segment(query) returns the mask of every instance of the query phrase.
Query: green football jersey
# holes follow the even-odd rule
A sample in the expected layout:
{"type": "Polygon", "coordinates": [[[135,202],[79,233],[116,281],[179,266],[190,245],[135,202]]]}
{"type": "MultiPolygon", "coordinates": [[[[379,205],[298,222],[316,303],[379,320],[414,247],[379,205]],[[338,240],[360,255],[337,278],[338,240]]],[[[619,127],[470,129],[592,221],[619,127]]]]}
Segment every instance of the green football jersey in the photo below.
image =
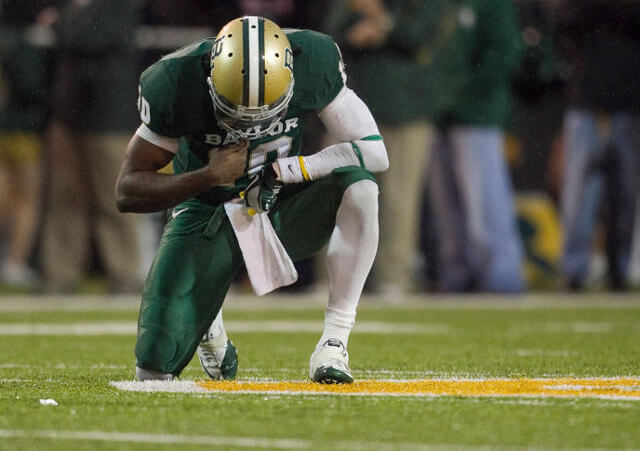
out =
{"type": "MultiPolygon", "coordinates": [[[[179,138],[179,149],[173,160],[174,173],[182,173],[199,169],[208,163],[209,155],[222,145],[235,141],[235,137],[218,126],[206,80],[209,75],[209,60],[214,38],[207,38],[169,54],[143,72],[140,79],[138,106],[142,122],[155,133],[172,138],[179,138]]],[[[309,30],[288,30],[287,35],[290,41],[293,53],[294,93],[285,116],[268,136],[250,141],[246,173],[282,157],[300,154],[304,126],[310,113],[321,109],[331,102],[345,85],[346,77],[339,49],[329,36],[309,30]]],[[[246,175],[237,181],[234,187],[213,189],[197,197],[207,202],[216,204],[234,198],[245,187],[248,180],[246,175]]]]}

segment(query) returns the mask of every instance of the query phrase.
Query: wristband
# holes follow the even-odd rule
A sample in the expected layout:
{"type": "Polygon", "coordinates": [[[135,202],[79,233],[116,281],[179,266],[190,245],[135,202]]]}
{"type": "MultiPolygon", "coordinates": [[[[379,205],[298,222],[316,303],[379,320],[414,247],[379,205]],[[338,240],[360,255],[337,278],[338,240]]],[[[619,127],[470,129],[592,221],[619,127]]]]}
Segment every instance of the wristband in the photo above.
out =
{"type": "Polygon", "coordinates": [[[305,164],[303,156],[299,156],[298,158],[300,169],[305,181],[310,181],[311,179],[308,172],[306,167],[305,164]]]}
{"type": "Polygon", "coordinates": [[[281,158],[276,161],[280,170],[280,178],[285,184],[292,183],[300,183],[311,180],[302,156],[281,158]]]}

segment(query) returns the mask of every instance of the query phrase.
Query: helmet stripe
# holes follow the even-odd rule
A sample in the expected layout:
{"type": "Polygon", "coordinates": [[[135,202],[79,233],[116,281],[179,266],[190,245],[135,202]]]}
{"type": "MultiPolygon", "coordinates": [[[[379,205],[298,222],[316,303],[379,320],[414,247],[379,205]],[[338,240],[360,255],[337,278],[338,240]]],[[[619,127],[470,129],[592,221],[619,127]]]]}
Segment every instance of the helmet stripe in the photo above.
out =
{"type": "Polygon", "coordinates": [[[253,107],[258,107],[259,85],[259,65],[260,67],[259,47],[258,18],[255,16],[248,16],[249,36],[249,104],[246,106],[253,107]]]}
{"type": "Polygon", "coordinates": [[[248,19],[242,19],[243,47],[243,91],[242,104],[247,106],[249,101],[249,32],[248,19]]]}
{"type": "Polygon", "coordinates": [[[264,19],[260,18],[258,21],[259,57],[259,68],[258,73],[259,79],[259,83],[258,106],[264,106],[265,90],[265,38],[264,19]]]}

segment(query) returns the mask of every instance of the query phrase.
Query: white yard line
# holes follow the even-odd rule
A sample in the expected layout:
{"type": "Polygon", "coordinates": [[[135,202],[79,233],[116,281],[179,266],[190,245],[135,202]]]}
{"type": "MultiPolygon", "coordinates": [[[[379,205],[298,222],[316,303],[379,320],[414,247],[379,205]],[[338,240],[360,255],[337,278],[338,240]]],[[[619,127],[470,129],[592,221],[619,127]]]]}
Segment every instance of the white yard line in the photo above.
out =
{"type": "Polygon", "coordinates": [[[528,333],[580,333],[590,334],[607,333],[614,331],[614,327],[611,322],[603,321],[594,321],[590,322],[582,321],[542,321],[534,323],[520,323],[509,328],[509,333],[519,335],[525,332],[528,333]]]}
{"type": "MultiPolygon", "coordinates": [[[[0,323],[0,336],[39,335],[70,335],[80,336],[103,335],[131,335],[136,333],[137,323],[133,321],[91,321],[87,322],[63,323],[0,323]]],[[[229,320],[224,322],[229,333],[316,333],[322,331],[322,322],[314,320],[229,320]]],[[[352,332],[358,334],[396,335],[401,334],[436,335],[449,333],[453,330],[446,324],[372,321],[357,321],[352,332]]],[[[513,334],[532,333],[558,333],[563,332],[591,334],[609,333],[614,330],[613,324],[609,322],[596,322],[572,321],[563,322],[554,321],[548,322],[519,324],[510,328],[509,332],[513,334]]],[[[515,351],[522,355],[528,352],[515,351]]]]}
{"type": "Polygon", "coordinates": [[[578,357],[580,354],[577,352],[565,350],[554,350],[532,349],[518,349],[514,351],[516,355],[524,357],[529,356],[537,356],[560,357],[578,357]]]}
{"type": "Polygon", "coordinates": [[[0,369],[15,369],[44,368],[65,370],[66,369],[95,369],[114,370],[131,369],[131,366],[123,365],[100,364],[86,365],[67,364],[61,363],[52,365],[49,361],[46,365],[40,364],[29,364],[7,363],[0,364],[0,369]]]}
{"type": "Polygon", "coordinates": [[[0,324],[0,335],[8,335],[12,336],[19,335],[80,335],[84,336],[89,335],[130,335],[136,333],[136,322],[83,322],[81,323],[26,323],[0,324]]]}
{"type": "Polygon", "coordinates": [[[0,437],[7,438],[34,438],[54,440],[69,440],[115,442],[144,443],[173,444],[188,444],[226,447],[230,446],[252,448],[267,448],[290,449],[310,448],[314,444],[310,441],[294,439],[276,439],[243,437],[195,436],[172,434],[163,434],[120,432],[88,431],[20,430],[12,430],[0,429],[0,437]]]}
{"type": "MultiPolygon", "coordinates": [[[[305,439],[286,438],[282,439],[246,437],[233,437],[202,435],[191,435],[127,432],[83,431],[31,430],[0,429],[0,438],[15,438],[57,440],[97,441],[102,442],[192,445],[204,445],[210,448],[231,447],[252,448],[293,449],[319,449],[318,443],[305,439]]],[[[431,444],[400,442],[389,443],[381,442],[353,441],[335,441],[330,444],[333,449],[366,450],[374,449],[384,451],[405,450],[410,451],[455,450],[477,450],[481,451],[505,448],[499,445],[483,446],[474,446],[458,444],[431,444]]],[[[509,446],[508,449],[523,449],[534,451],[558,448],[509,446]]],[[[563,450],[601,450],[602,448],[563,448],[563,450]]]]}
{"type": "MultiPolygon", "coordinates": [[[[48,323],[0,323],[0,335],[129,335],[136,334],[136,323],[132,321],[126,322],[106,322],[48,323]]],[[[273,333],[284,332],[309,332],[318,333],[322,331],[322,322],[305,320],[258,320],[252,321],[230,320],[224,322],[228,333],[246,333],[255,332],[262,333],[269,332],[273,333]]],[[[392,334],[445,334],[450,330],[446,324],[431,324],[369,321],[361,321],[356,323],[352,333],[385,335],[392,334]]]]}
{"type": "MultiPolygon", "coordinates": [[[[203,445],[216,448],[225,447],[288,449],[318,449],[319,443],[307,439],[285,438],[232,437],[224,436],[190,435],[151,433],[123,432],[89,431],[24,430],[0,429],[0,437],[5,438],[45,439],[50,440],[67,440],[109,442],[143,443],[150,444],[203,445]]],[[[417,450],[415,451],[438,449],[495,449],[487,446],[431,445],[416,443],[408,443],[398,442],[394,443],[355,441],[338,441],[330,443],[331,448],[357,450],[371,449],[384,450],[417,450]]]]}
{"type": "Polygon", "coordinates": [[[15,378],[7,378],[5,379],[0,379],[0,384],[3,383],[31,383],[40,382],[39,380],[35,379],[15,378]]]}
{"type": "MultiPolygon", "coordinates": [[[[633,293],[625,294],[595,293],[576,296],[564,294],[538,294],[519,296],[479,295],[435,295],[429,294],[409,296],[393,303],[380,296],[363,296],[358,310],[525,310],[546,309],[553,310],[576,309],[580,310],[599,309],[613,310],[626,309],[640,309],[640,295],[633,293]]],[[[140,296],[105,296],[101,295],[49,296],[23,296],[5,296],[0,298],[0,312],[57,311],[123,311],[138,310],[140,303],[140,296]]],[[[230,294],[224,305],[225,311],[301,310],[322,309],[326,306],[326,294],[314,292],[309,294],[285,295],[268,295],[263,297],[241,294],[230,294]]]]}

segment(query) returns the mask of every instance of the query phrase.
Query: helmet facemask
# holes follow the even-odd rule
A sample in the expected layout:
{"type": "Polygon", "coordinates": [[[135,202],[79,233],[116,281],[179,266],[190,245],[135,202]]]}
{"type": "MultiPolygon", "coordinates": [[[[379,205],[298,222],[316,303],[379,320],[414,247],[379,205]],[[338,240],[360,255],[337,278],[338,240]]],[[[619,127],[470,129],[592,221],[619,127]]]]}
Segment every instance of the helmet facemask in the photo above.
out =
{"type": "Polygon", "coordinates": [[[294,80],[292,78],[288,88],[284,95],[270,106],[266,105],[256,108],[252,108],[241,105],[235,107],[223,97],[216,92],[212,79],[208,76],[207,81],[210,95],[213,102],[215,114],[218,121],[218,125],[224,130],[239,138],[254,139],[258,139],[266,136],[274,130],[279,122],[285,117],[289,103],[293,95],[294,80]]]}

